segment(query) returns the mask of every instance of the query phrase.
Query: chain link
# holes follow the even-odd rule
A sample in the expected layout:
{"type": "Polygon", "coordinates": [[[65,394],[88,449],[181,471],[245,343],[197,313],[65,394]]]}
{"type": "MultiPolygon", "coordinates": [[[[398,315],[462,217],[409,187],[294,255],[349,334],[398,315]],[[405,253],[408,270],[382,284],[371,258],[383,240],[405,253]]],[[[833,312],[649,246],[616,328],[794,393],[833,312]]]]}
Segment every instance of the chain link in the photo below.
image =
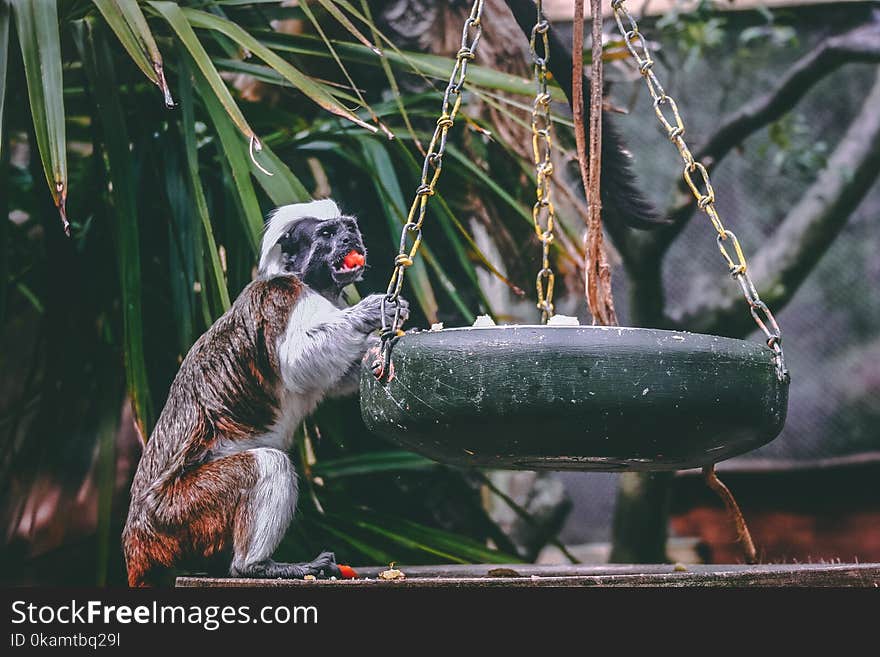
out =
{"type": "Polygon", "coordinates": [[[552,139],[551,96],[548,89],[549,37],[549,24],[543,14],[542,0],[536,0],[536,22],[531,31],[530,46],[536,90],[531,119],[532,140],[536,178],[536,201],[533,207],[532,214],[535,231],[541,243],[542,255],[542,266],[536,277],[537,305],[542,314],[542,323],[546,323],[554,314],[553,300],[555,275],[550,265],[550,249],[554,239],[555,211],[551,196],[552,177],[554,173],[552,159],[552,139]]]}
{"type": "Polygon", "coordinates": [[[461,45],[442,100],[441,113],[426,152],[421,173],[421,179],[400,236],[399,250],[394,262],[395,266],[382,302],[382,321],[381,336],[383,340],[383,359],[386,366],[390,357],[390,343],[392,338],[400,334],[401,316],[400,294],[403,286],[406,270],[412,265],[421,245],[423,224],[426,216],[428,199],[435,193],[435,186],[440,176],[448,133],[453,124],[462,102],[462,95],[469,62],[475,58],[476,50],[482,34],[482,15],[484,0],[475,0],[462,29],[461,45]],[[386,307],[389,303],[394,305],[395,309],[392,324],[388,324],[386,307]]]}
{"type": "Polygon", "coordinates": [[[697,201],[698,207],[707,215],[716,231],[718,247],[728,266],[730,274],[738,283],[749,306],[752,317],[765,335],[767,344],[771,350],[779,379],[787,380],[789,375],[784,358],[780,328],[770,309],[760,298],[748,271],[746,259],[736,235],[724,226],[715,205],[715,193],[706,167],[695,158],[684,140],[685,128],[676,103],[665,91],[653,70],[654,64],[647,41],[625,5],[625,0],[612,0],[611,5],[617,25],[627,47],[645,81],[653,101],[653,108],[670,141],[675,145],[684,162],[683,177],[685,182],[697,201]],[[727,249],[730,244],[733,248],[734,258],[727,249]]]}
{"type": "Polygon", "coordinates": [[[387,338],[397,334],[400,327],[400,309],[399,298],[403,285],[406,269],[412,265],[422,243],[422,228],[426,215],[428,199],[435,193],[435,186],[440,176],[449,130],[453,125],[462,101],[462,93],[469,63],[474,57],[482,32],[481,20],[484,0],[475,0],[462,29],[461,45],[442,100],[441,113],[426,152],[421,173],[421,179],[400,236],[399,250],[383,303],[382,323],[382,335],[387,338]],[[384,308],[385,303],[395,304],[395,313],[392,326],[388,327],[384,308]]]}

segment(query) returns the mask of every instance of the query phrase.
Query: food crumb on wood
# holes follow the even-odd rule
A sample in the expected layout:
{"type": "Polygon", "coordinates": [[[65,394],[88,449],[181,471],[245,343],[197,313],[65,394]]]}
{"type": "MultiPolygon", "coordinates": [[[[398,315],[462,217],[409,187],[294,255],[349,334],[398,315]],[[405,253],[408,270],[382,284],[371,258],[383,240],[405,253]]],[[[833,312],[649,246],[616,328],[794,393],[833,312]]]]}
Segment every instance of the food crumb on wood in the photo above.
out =
{"type": "Polygon", "coordinates": [[[547,322],[547,326],[580,326],[579,320],[575,317],[557,314],[551,317],[547,322]]]}
{"type": "Polygon", "coordinates": [[[392,562],[387,570],[383,571],[378,574],[378,578],[384,580],[402,580],[406,578],[406,575],[400,570],[394,567],[394,562],[392,562]]]}
{"type": "Polygon", "coordinates": [[[673,568],[675,572],[687,572],[688,570],[687,566],[682,563],[679,562],[675,563],[673,568]]]}
{"type": "Polygon", "coordinates": [[[305,575],[303,579],[306,581],[316,581],[316,576],[314,575],[308,574],[310,575],[305,575]]]}

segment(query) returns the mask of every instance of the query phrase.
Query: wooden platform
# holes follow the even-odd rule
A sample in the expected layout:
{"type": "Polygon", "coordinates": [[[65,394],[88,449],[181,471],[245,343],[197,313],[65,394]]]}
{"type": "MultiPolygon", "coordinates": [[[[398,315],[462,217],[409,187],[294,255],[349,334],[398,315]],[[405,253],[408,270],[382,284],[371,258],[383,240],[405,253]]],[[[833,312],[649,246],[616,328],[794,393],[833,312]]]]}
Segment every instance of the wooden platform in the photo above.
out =
{"type": "Polygon", "coordinates": [[[290,588],[303,587],[322,587],[338,589],[349,587],[420,588],[458,588],[607,587],[880,587],[880,563],[866,564],[774,564],[750,566],[744,565],[656,565],[546,566],[517,564],[504,566],[496,565],[398,566],[408,577],[403,580],[382,581],[376,577],[385,567],[355,567],[361,579],[347,580],[304,580],[178,577],[176,587],[202,587],[209,588],[238,587],[290,588]]]}

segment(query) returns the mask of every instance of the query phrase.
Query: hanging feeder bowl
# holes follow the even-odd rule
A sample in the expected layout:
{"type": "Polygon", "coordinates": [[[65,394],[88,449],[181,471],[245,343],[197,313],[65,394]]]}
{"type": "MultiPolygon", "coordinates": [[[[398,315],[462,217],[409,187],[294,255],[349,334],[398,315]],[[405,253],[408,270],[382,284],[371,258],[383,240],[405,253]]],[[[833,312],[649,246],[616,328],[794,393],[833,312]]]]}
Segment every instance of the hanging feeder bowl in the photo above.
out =
{"type": "Polygon", "coordinates": [[[377,351],[366,355],[361,378],[361,411],[369,429],[407,448],[443,463],[504,469],[617,471],[674,470],[705,466],[757,448],[777,437],[785,421],[789,381],[779,379],[770,351],[758,343],[713,336],[652,329],[580,326],[503,326],[408,333],[395,341],[386,375],[377,379],[371,367],[378,357],[377,351]]]}

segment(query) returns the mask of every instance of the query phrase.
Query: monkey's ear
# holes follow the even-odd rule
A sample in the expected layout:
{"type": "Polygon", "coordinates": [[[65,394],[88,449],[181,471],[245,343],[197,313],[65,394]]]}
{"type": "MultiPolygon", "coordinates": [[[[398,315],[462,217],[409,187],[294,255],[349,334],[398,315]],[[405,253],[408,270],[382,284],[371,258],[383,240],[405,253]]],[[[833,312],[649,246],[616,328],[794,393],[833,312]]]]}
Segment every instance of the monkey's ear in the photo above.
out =
{"type": "Polygon", "coordinates": [[[284,266],[284,255],[280,241],[274,245],[263,259],[261,263],[260,274],[269,278],[276,276],[285,271],[284,266]]]}

